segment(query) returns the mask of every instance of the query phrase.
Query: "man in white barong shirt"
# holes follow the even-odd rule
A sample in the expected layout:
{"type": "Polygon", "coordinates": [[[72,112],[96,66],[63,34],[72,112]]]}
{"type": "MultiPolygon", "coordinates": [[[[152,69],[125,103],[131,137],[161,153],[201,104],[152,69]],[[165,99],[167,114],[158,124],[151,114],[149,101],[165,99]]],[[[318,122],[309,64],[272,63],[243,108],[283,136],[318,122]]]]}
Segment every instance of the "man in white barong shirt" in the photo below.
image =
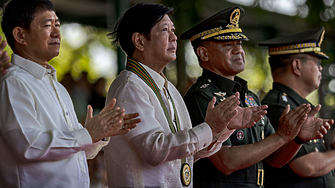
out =
{"type": "Polygon", "coordinates": [[[48,0],[12,0],[7,3],[3,10],[2,28],[10,46],[14,52],[12,59],[12,66],[0,80],[0,148],[1,152],[0,159],[0,187],[21,188],[43,187],[82,188],[89,188],[89,177],[86,159],[95,156],[108,141],[101,141],[106,137],[125,133],[135,126],[138,120],[131,119],[137,114],[125,115],[124,110],[114,106],[115,98],[105,107],[99,115],[92,117],[92,107],[88,107],[87,119],[84,128],[78,121],[70,97],[66,90],[56,79],[56,70],[47,63],[59,54],[60,41],[59,20],[55,13],[52,2],[48,0]]]}
{"type": "Polygon", "coordinates": [[[162,5],[152,4],[137,4],[129,9],[120,17],[115,26],[114,32],[110,34],[115,43],[119,43],[128,56],[127,65],[127,70],[121,72],[111,85],[107,97],[106,104],[113,98],[117,98],[117,105],[126,109],[126,113],[139,112],[142,121],[137,128],[125,135],[112,137],[111,141],[105,148],[105,156],[109,187],[180,187],[187,186],[192,187],[192,166],[197,159],[211,155],[220,149],[221,145],[237,127],[250,127],[264,115],[266,106],[246,109],[237,108],[239,93],[226,99],[214,108],[215,99],[211,100],[205,122],[192,129],[190,118],[187,109],[181,96],[175,87],[165,78],[162,71],[167,64],[176,59],[177,38],[174,32],[174,26],[169,16],[173,10],[162,5]],[[248,120],[244,124],[240,123],[244,119],[248,120]],[[231,118],[239,117],[238,121],[231,118]],[[228,122],[240,122],[234,124],[228,122]]]}

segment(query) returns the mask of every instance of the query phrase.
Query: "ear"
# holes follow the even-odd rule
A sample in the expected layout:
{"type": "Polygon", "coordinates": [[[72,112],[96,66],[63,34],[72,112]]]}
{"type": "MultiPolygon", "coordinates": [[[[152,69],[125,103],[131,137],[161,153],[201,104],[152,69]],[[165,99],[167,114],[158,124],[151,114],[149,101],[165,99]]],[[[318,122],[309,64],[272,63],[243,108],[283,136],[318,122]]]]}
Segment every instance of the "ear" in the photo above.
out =
{"type": "Polygon", "coordinates": [[[133,33],[132,37],[132,41],[134,45],[137,50],[142,51],[144,50],[144,38],[140,33],[136,32],[134,33],[133,33]]]}
{"type": "Polygon", "coordinates": [[[26,30],[20,27],[15,27],[12,32],[14,39],[16,42],[22,45],[26,44],[25,38],[26,30]]]}
{"type": "Polygon", "coordinates": [[[196,51],[197,54],[202,61],[208,61],[209,59],[208,52],[207,48],[203,46],[199,46],[196,51]]]}
{"type": "Polygon", "coordinates": [[[300,76],[301,74],[302,62],[298,59],[294,59],[291,64],[292,71],[295,75],[300,76]]]}

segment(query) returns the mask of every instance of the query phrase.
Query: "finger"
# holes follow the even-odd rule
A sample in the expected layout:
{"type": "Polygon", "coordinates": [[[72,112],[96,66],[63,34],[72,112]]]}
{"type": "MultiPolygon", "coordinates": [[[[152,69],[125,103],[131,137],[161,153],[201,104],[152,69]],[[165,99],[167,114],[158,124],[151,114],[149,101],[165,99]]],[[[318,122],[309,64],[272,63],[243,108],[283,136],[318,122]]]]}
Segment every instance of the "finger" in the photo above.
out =
{"type": "Polygon", "coordinates": [[[327,133],[327,129],[323,126],[320,127],[322,128],[318,131],[323,135],[327,133]]]}
{"type": "Polygon", "coordinates": [[[321,109],[321,105],[320,104],[318,105],[309,112],[308,116],[312,117],[316,115],[319,111],[321,109]]]}
{"type": "Polygon", "coordinates": [[[125,114],[122,112],[123,113],[119,113],[114,116],[111,116],[111,118],[108,118],[107,123],[108,125],[113,124],[114,124],[119,121],[122,120],[120,121],[124,122],[123,119],[123,118],[125,114]]]}
{"type": "Polygon", "coordinates": [[[305,110],[306,106],[306,104],[303,104],[295,108],[291,111],[289,113],[292,115],[296,114],[300,114],[305,110]]]}
{"type": "Polygon", "coordinates": [[[137,125],[135,122],[134,124],[124,125],[123,124],[122,129],[132,129],[136,127],[137,125]]]}
{"type": "Polygon", "coordinates": [[[334,124],[334,120],[332,119],[327,119],[323,121],[329,122],[328,123],[329,125],[333,125],[334,124]]]}
{"type": "Polygon", "coordinates": [[[262,106],[257,106],[249,107],[247,108],[251,108],[253,112],[256,112],[267,109],[269,107],[266,105],[260,105],[262,106]]]}
{"type": "Polygon", "coordinates": [[[102,109],[100,113],[102,113],[108,110],[113,108],[116,103],[116,99],[114,98],[112,98],[106,106],[102,109]]]}
{"type": "Polygon", "coordinates": [[[308,105],[305,104],[301,105],[298,107],[292,110],[289,115],[292,116],[289,118],[294,118],[294,121],[298,122],[302,118],[310,111],[310,106],[311,105],[307,104],[308,105]]]}
{"type": "MultiPolygon", "coordinates": [[[[7,44],[7,43],[4,39],[0,44],[0,51],[2,52],[5,48],[7,44]]],[[[0,39],[1,40],[2,40],[2,36],[0,39]]]]}
{"type": "Polygon", "coordinates": [[[100,112],[99,116],[101,114],[101,118],[112,119],[118,116],[123,113],[123,118],[125,114],[124,113],[125,110],[124,109],[120,109],[117,107],[118,108],[113,109],[115,108],[108,110],[107,110],[102,114],[100,112]]]}
{"type": "Polygon", "coordinates": [[[87,107],[87,113],[85,121],[85,126],[86,124],[86,122],[93,117],[93,110],[91,106],[89,104],[87,107]]]}
{"type": "Polygon", "coordinates": [[[328,130],[329,130],[331,126],[330,126],[328,122],[324,122],[323,125],[327,131],[328,130]]]}
{"type": "Polygon", "coordinates": [[[305,115],[301,117],[298,121],[297,126],[300,127],[301,127],[303,123],[304,123],[307,118],[307,114],[305,114],[305,115]]]}
{"type": "Polygon", "coordinates": [[[208,109],[213,109],[214,107],[215,102],[216,104],[216,99],[214,96],[212,99],[208,104],[208,109]]]}
{"type": "MultiPolygon", "coordinates": [[[[4,64],[3,66],[8,66],[6,62],[5,64],[5,62],[9,61],[10,57],[7,55],[7,51],[5,51],[1,54],[0,58],[0,62],[4,64]]],[[[0,51],[1,52],[2,52],[1,48],[0,51]]]]}
{"type": "Polygon", "coordinates": [[[253,115],[253,119],[255,122],[259,122],[257,121],[261,120],[261,118],[268,112],[265,110],[260,112],[258,112],[257,115],[256,113],[254,117],[253,115]]]}
{"type": "Polygon", "coordinates": [[[311,110],[310,104],[307,104],[304,109],[302,113],[300,114],[300,118],[305,117],[303,116],[308,115],[311,110]]]}
{"type": "Polygon", "coordinates": [[[230,121],[236,116],[237,112],[237,110],[233,110],[232,112],[228,114],[226,118],[227,123],[228,125],[230,121]]]}
{"type": "Polygon", "coordinates": [[[229,97],[223,101],[224,102],[219,103],[218,108],[224,108],[228,106],[226,105],[230,106],[233,102],[235,98],[236,101],[236,97],[237,96],[233,95],[229,97]]]}
{"type": "Polygon", "coordinates": [[[141,119],[139,118],[136,119],[124,120],[124,124],[127,125],[139,123],[141,122],[141,119]]]}
{"type": "Polygon", "coordinates": [[[288,113],[290,110],[290,105],[288,104],[285,108],[283,112],[282,113],[281,117],[287,114],[288,114],[288,113]]]}
{"type": "Polygon", "coordinates": [[[113,123],[108,124],[108,129],[110,130],[114,129],[115,130],[122,129],[123,124],[123,120],[121,119],[118,120],[113,123]]]}
{"type": "Polygon", "coordinates": [[[137,113],[134,113],[130,114],[125,114],[124,119],[125,120],[132,119],[137,117],[141,114],[137,113]]]}
{"type": "MultiPolygon", "coordinates": [[[[12,65],[9,61],[7,64],[6,62],[3,66],[4,69],[7,69],[11,67],[12,65]]],[[[8,56],[8,58],[9,58],[9,57],[8,56]]]]}
{"type": "Polygon", "coordinates": [[[234,111],[239,104],[239,101],[231,101],[226,105],[225,106],[225,107],[221,109],[223,114],[224,114],[224,115],[234,111]]]}
{"type": "Polygon", "coordinates": [[[241,93],[237,92],[236,91],[235,96],[237,99],[238,101],[240,97],[240,94],[241,93]]]}
{"type": "Polygon", "coordinates": [[[256,123],[256,121],[252,121],[254,120],[252,118],[251,121],[246,124],[245,128],[249,128],[253,127],[256,123]]]}

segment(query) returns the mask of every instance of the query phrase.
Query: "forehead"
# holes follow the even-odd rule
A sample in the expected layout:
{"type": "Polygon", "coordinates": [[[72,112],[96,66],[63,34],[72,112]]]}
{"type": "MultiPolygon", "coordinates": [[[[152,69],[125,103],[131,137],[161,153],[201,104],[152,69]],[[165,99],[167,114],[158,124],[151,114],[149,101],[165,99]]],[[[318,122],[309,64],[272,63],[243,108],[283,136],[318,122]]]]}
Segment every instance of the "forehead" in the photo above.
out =
{"type": "Polygon", "coordinates": [[[33,22],[45,22],[50,20],[54,20],[58,21],[58,18],[55,12],[54,11],[46,10],[43,10],[35,12],[33,22]]]}
{"type": "Polygon", "coordinates": [[[157,26],[170,25],[174,26],[174,24],[170,18],[166,13],[163,17],[155,26],[157,26]]]}

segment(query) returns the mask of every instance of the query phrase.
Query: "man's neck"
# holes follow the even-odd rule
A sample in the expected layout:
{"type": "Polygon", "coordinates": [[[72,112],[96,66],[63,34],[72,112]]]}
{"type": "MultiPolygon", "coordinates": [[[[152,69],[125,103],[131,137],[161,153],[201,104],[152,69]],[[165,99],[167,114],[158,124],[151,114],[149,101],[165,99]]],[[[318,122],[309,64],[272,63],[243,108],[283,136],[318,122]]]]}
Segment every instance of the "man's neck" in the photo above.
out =
{"type": "Polygon", "coordinates": [[[43,61],[38,58],[33,56],[28,53],[27,53],[24,51],[17,50],[15,53],[23,58],[24,58],[36,63],[37,64],[38,64],[44,67],[45,68],[47,68],[48,62],[49,61],[43,61]]]}
{"type": "Polygon", "coordinates": [[[311,92],[309,92],[304,89],[304,85],[299,83],[299,82],[294,81],[290,80],[292,81],[281,79],[274,79],[274,82],[276,82],[284,85],[290,88],[300,95],[302,97],[305,99],[311,92]]]}
{"type": "Polygon", "coordinates": [[[202,68],[212,72],[216,74],[221,76],[222,77],[232,80],[234,80],[234,79],[236,75],[230,75],[228,76],[223,74],[219,71],[210,67],[202,67],[202,68]]]}
{"type": "Polygon", "coordinates": [[[146,56],[142,53],[138,53],[134,52],[133,56],[131,58],[138,62],[139,62],[147,66],[159,74],[162,74],[162,72],[166,65],[162,65],[162,63],[157,62],[153,59],[150,57],[146,56]]]}

